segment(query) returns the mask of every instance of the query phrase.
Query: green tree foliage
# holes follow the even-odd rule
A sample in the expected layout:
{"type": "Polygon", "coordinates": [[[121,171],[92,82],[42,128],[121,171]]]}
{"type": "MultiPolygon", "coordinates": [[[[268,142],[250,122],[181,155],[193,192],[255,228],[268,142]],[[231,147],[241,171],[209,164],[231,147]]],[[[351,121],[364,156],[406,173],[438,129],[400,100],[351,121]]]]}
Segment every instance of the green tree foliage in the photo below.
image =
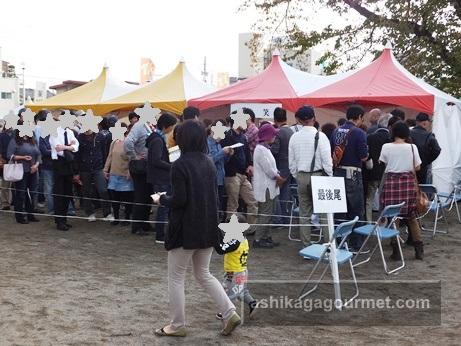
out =
{"type": "Polygon", "coordinates": [[[323,43],[327,48],[317,63],[323,65],[326,74],[354,68],[369,54],[377,54],[390,41],[397,59],[414,74],[441,89],[456,96],[461,96],[461,0],[305,0],[244,0],[242,9],[256,8],[259,14],[259,20],[255,25],[255,31],[268,35],[283,35],[282,46],[301,54],[313,47],[323,43]]]}

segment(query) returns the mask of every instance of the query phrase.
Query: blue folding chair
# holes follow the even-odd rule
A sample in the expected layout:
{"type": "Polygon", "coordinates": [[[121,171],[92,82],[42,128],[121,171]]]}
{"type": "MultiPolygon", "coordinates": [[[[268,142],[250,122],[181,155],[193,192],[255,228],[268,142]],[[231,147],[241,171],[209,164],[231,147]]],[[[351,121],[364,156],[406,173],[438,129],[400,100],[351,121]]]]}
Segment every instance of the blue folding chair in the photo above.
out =
{"type": "Polygon", "coordinates": [[[342,223],[336,227],[334,233],[330,239],[329,243],[319,244],[314,244],[302,249],[299,253],[302,257],[311,259],[317,261],[314,267],[309,275],[298,299],[302,299],[315,291],[323,278],[330,267],[330,249],[333,243],[337,241],[338,237],[342,239],[336,250],[336,261],[338,265],[349,263],[350,268],[355,287],[355,294],[343,304],[346,306],[358,296],[359,292],[358,286],[353,265],[351,260],[354,254],[348,250],[347,241],[348,236],[352,233],[353,228],[358,220],[358,216],[354,220],[342,223]],[[304,293],[304,292],[309,284],[312,277],[322,263],[326,265],[321,275],[312,289],[304,293]]]}
{"type": "Polygon", "coordinates": [[[430,199],[430,203],[427,212],[418,218],[422,230],[432,232],[432,237],[435,237],[435,233],[441,233],[445,234],[448,233],[448,221],[445,215],[445,209],[448,209],[452,203],[450,199],[446,198],[445,197],[443,202],[438,192],[434,185],[426,184],[420,184],[419,186],[421,191],[427,194],[430,199]],[[426,216],[430,211],[435,215],[432,229],[426,228],[420,222],[423,217],[426,216]],[[437,228],[438,222],[441,218],[444,220],[446,227],[446,231],[438,230],[437,228]]]}
{"type": "Polygon", "coordinates": [[[458,204],[461,200],[461,185],[458,184],[454,186],[453,190],[450,194],[439,192],[438,194],[439,198],[445,198],[447,202],[450,202],[450,207],[449,205],[448,211],[450,211],[455,207],[457,213],[458,221],[460,224],[461,222],[461,217],[459,208],[458,204]]]}
{"type": "Polygon", "coordinates": [[[377,248],[379,247],[380,252],[384,268],[386,274],[392,274],[404,268],[405,264],[402,250],[400,242],[400,233],[396,227],[395,223],[405,202],[395,205],[390,205],[384,208],[377,220],[374,224],[370,224],[353,229],[355,233],[367,236],[352,262],[355,267],[370,261],[377,248]],[[387,239],[393,239],[394,237],[397,242],[401,258],[401,265],[391,270],[388,267],[383,251],[382,240],[387,239]],[[377,243],[367,258],[357,263],[354,263],[361,254],[362,250],[371,237],[377,238],[377,243]]]}
{"type": "MultiPolygon", "coordinates": [[[[290,190],[290,194],[292,199],[291,204],[290,221],[288,235],[289,240],[296,241],[301,241],[301,239],[297,238],[294,237],[292,232],[293,228],[292,226],[293,224],[293,219],[294,217],[299,219],[299,201],[297,185],[293,184],[289,186],[290,190]]],[[[318,235],[316,234],[312,234],[311,232],[311,238],[314,237],[318,237],[317,241],[313,242],[314,243],[319,243],[322,239],[322,230],[320,227],[320,231],[318,235]]],[[[305,220],[302,220],[298,223],[306,223],[309,221],[305,220]]]]}

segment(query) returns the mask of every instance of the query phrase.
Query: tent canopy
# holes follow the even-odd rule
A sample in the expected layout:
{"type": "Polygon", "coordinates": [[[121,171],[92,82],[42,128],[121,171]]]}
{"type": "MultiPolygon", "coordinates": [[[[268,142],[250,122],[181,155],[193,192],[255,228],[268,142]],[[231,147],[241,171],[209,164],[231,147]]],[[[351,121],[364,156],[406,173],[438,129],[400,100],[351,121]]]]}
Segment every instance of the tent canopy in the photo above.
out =
{"type": "Polygon", "coordinates": [[[148,102],[155,107],[178,114],[181,114],[183,110],[187,105],[187,101],[195,97],[198,97],[213,91],[212,87],[196,79],[190,72],[182,60],[172,72],[158,80],[152,82],[134,91],[105,102],[98,106],[99,111],[105,113],[116,110],[129,109],[133,108],[148,102]]]}
{"type": "Polygon", "coordinates": [[[333,107],[339,104],[357,102],[362,104],[379,105],[396,105],[412,109],[430,114],[434,114],[435,97],[442,98],[452,102],[460,102],[451,96],[436,89],[411,74],[401,65],[397,62],[390,48],[386,48],[378,58],[366,67],[356,70],[332,84],[301,96],[302,102],[310,104],[317,107],[333,107]]]}
{"type": "Polygon", "coordinates": [[[199,98],[193,99],[187,103],[191,106],[195,106],[201,109],[205,109],[222,105],[238,103],[281,103],[284,108],[291,111],[296,111],[301,104],[299,98],[300,95],[311,92],[330,84],[343,77],[345,75],[323,76],[315,75],[298,70],[290,66],[281,60],[278,52],[274,52],[271,63],[264,71],[253,77],[244,80],[225,88],[199,98]]]}
{"type": "Polygon", "coordinates": [[[131,84],[116,79],[109,73],[109,68],[105,66],[97,78],[81,86],[63,93],[36,103],[25,104],[34,111],[36,111],[43,109],[81,109],[83,110],[92,109],[95,114],[100,115],[105,114],[98,111],[98,106],[100,103],[134,90],[139,86],[131,84]]]}

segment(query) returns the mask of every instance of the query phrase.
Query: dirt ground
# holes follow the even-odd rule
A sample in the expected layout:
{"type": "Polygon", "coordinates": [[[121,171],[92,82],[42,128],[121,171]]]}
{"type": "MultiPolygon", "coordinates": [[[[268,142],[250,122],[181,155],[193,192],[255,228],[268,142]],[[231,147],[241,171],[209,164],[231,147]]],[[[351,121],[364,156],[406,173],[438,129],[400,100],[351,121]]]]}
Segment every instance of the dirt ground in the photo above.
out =
{"type": "MultiPolygon", "coordinates": [[[[72,220],[74,227],[68,232],[57,231],[49,218],[42,216],[39,223],[20,225],[14,223],[12,214],[0,213],[0,345],[204,345],[236,344],[243,345],[301,345],[338,344],[356,345],[366,344],[423,345],[427,344],[450,345],[459,344],[461,339],[461,251],[461,228],[451,211],[449,235],[439,235],[433,240],[426,234],[425,261],[415,261],[412,248],[405,248],[406,268],[397,275],[391,277],[384,274],[378,256],[370,263],[357,268],[358,279],[389,280],[393,278],[409,280],[433,279],[442,281],[442,325],[413,327],[401,326],[368,327],[366,321],[358,326],[335,326],[336,313],[332,311],[329,324],[317,326],[313,320],[309,325],[287,326],[282,324],[246,323],[230,337],[220,337],[219,332],[220,322],[214,319],[214,305],[189,274],[186,290],[188,337],[180,340],[157,338],[152,329],[164,326],[168,320],[166,252],[162,245],[155,244],[153,232],[144,238],[130,234],[129,229],[100,222],[90,224],[84,220],[72,220]]],[[[303,279],[313,265],[298,255],[299,243],[287,240],[287,230],[278,229],[274,237],[281,242],[280,246],[272,250],[253,249],[250,254],[249,267],[252,279],[303,279]]],[[[222,257],[213,254],[211,270],[219,279],[222,275],[222,257]]],[[[264,317],[264,311],[259,311],[260,317],[264,317]]],[[[384,249],[389,255],[389,247],[384,249]]]]}

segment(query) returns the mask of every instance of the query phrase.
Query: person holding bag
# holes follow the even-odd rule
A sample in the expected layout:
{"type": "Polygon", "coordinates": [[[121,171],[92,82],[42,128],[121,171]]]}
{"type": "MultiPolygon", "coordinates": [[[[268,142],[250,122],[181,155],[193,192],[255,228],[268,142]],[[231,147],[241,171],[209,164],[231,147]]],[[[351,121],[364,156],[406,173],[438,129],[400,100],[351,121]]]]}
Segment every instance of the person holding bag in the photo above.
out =
{"type": "Polygon", "coordinates": [[[55,221],[57,229],[63,231],[68,231],[71,226],[67,222],[67,213],[73,194],[73,176],[75,172],[74,162],[75,158],[75,154],[79,149],[79,143],[71,129],[67,128],[57,127],[57,134],[50,136],[51,156],[53,161],[54,179],[53,191],[54,197],[55,221]]]}
{"type": "MultiPolygon", "coordinates": [[[[417,147],[413,144],[408,143],[410,136],[410,131],[408,126],[404,123],[400,121],[393,125],[392,130],[392,135],[393,143],[388,143],[383,145],[380,156],[379,161],[386,164],[385,175],[382,190],[380,197],[380,208],[405,202],[401,210],[401,216],[407,219],[408,228],[414,242],[415,254],[416,259],[422,260],[424,253],[420,227],[416,218],[416,202],[418,185],[415,172],[420,169],[421,161],[417,147]]],[[[400,260],[400,253],[395,239],[391,244],[393,249],[391,259],[396,260],[400,260]]]]}
{"type": "Polygon", "coordinates": [[[216,170],[213,162],[207,155],[207,135],[204,127],[198,121],[186,121],[178,127],[176,139],[182,155],[171,166],[171,178],[172,192],[168,194],[156,194],[152,195],[153,202],[170,208],[169,223],[165,238],[165,247],[168,252],[168,289],[170,309],[170,323],[154,332],[158,336],[167,336],[182,337],[186,335],[185,307],[186,303],[184,290],[187,268],[191,264],[193,269],[193,273],[197,281],[213,300],[223,318],[223,328],[220,334],[229,335],[240,324],[241,320],[220,282],[210,272],[210,264],[213,248],[219,245],[221,239],[218,222],[216,170]]]}
{"type": "Polygon", "coordinates": [[[38,221],[33,214],[34,210],[34,202],[33,195],[36,191],[38,184],[38,170],[40,158],[40,152],[33,136],[20,136],[18,130],[15,130],[14,137],[9,143],[7,151],[7,155],[11,160],[22,163],[23,173],[22,178],[14,183],[14,194],[15,192],[14,205],[16,222],[22,224],[27,224],[30,222],[36,222],[38,221]]]}

